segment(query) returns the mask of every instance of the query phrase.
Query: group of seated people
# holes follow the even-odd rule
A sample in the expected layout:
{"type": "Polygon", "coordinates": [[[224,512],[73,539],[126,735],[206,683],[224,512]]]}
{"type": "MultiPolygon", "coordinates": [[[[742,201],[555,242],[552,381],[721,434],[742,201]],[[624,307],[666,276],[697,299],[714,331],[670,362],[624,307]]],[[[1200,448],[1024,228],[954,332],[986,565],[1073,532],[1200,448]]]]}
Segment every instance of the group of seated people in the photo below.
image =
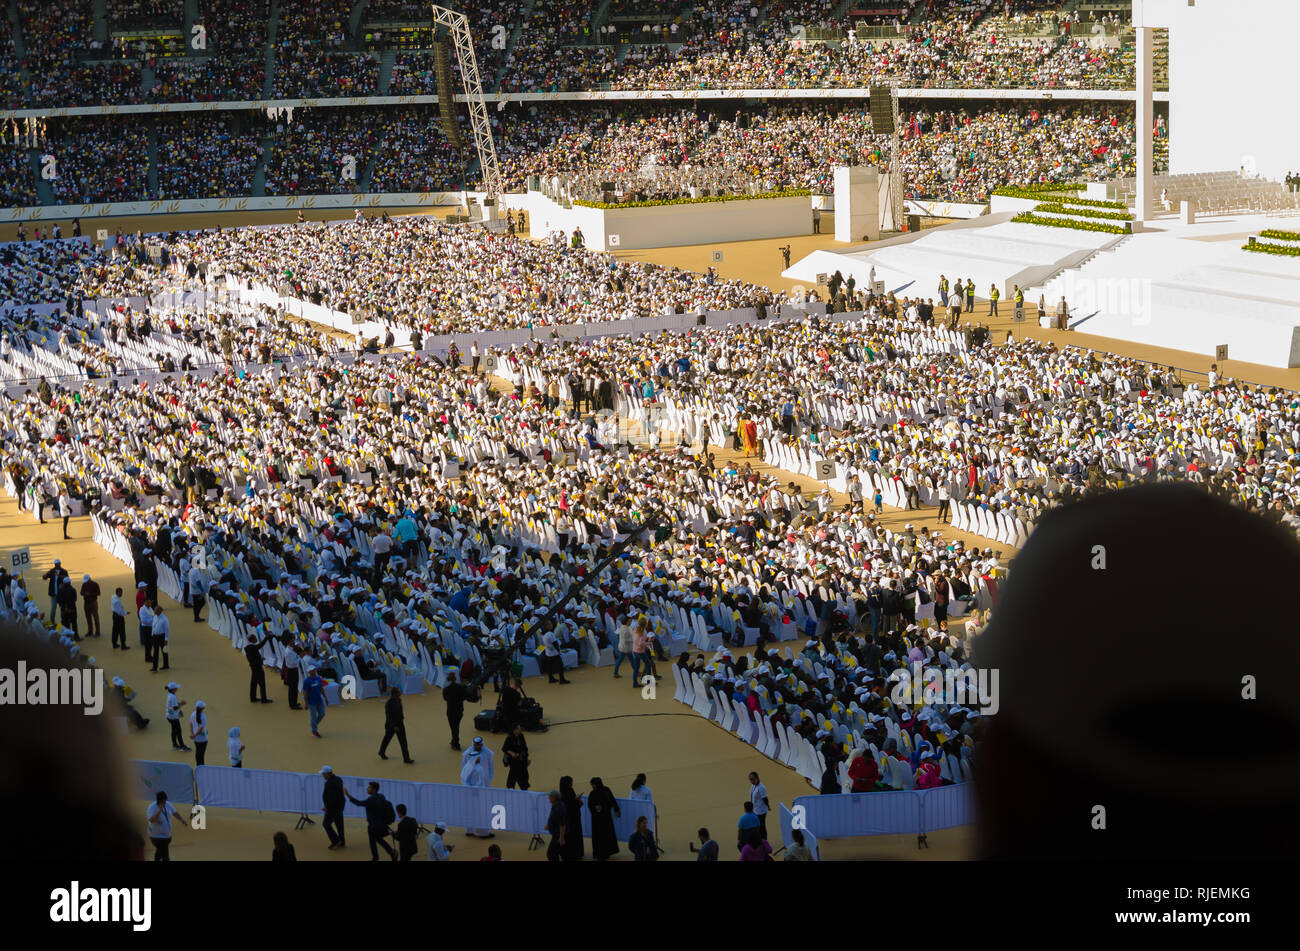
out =
{"type": "MultiPolygon", "coordinates": [[[[1000,552],[944,537],[944,512],[920,514],[941,498],[1034,521],[1048,508],[1147,479],[1190,481],[1293,529],[1300,528],[1300,405],[1283,391],[1230,384],[1177,390],[1160,367],[1030,340],[979,346],[927,318],[935,300],[872,295],[837,281],[827,316],[574,341],[542,340],[499,353],[493,380],[452,358],[446,366],[422,353],[387,353],[362,361],[276,325],[273,313],[162,305],[90,319],[74,307],[21,328],[26,342],[53,354],[168,336],[229,358],[215,376],[176,372],[123,380],[113,390],[66,379],[0,397],[2,461],[34,480],[62,480],[124,539],[146,586],[160,563],[243,622],[256,650],[268,635],[334,680],[353,668],[381,686],[450,670],[473,677],[486,657],[510,651],[528,675],[558,656],[604,664],[623,651],[622,628],[637,624],[658,657],[702,650],[693,622],[727,649],[682,663],[755,713],[795,729],[825,755],[824,791],[893,788],[900,761],[920,789],[964,778],[981,726],[977,708],[892,703],[898,669],[918,664],[963,671],[975,629],[957,620],[1001,574],[1000,552]],[[844,491],[809,494],[743,459],[717,464],[708,449],[738,433],[773,459],[788,451],[837,461],[844,491]],[[892,532],[879,523],[881,486],[897,482],[918,523],[892,532]],[[550,609],[573,582],[594,575],[585,595],[554,614],[550,609]],[[194,544],[206,548],[208,569],[195,577],[183,562],[194,544]],[[611,565],[596,569],[620,541],[629,546],[611,565]],[[803,643],[786,657],[782,639],[803,643]]],[[[614,318],[630,293],[656,311],[675,297],[720,305],[756,290],[559,248],[451,231],[426,220],[176,237],[160,265],[121,262],[72,241],[23,246],[47,274],[22,269],[9,295],[46,298],[44,277],[59,274],[58,292],[131,291],[137,279],[186,286],[195,258],[249,266],[340,294],[351,281],[395,291],[388,268],[428,257],[432,269],[455,270],[467,291],[489,282],[474,262],[526,266],[536,301],[559,295],[567,282],[590,288],[584,268],[608,269],[608,295],[583,302],[589,314],[614,318]]],[[[511,324],[510,309],[466,308],[480,330],[511,324]]]]}
{"type": "MultiPolygon", "coordinates": [[[[165,199],[452,191],[479,185],[480,170],[466,114],[460,115],[459,147],[447,139],[437,106],[284,109],[272,116],[243,112],[51,119],[41,148],[0,149],[11,173],[3,186],[12,205],[40,204],[41,162],[53,161],[50,197],[57,204],[165,199]]],[[[522,191],[531,179],[561,182],[566,195],[583,200],[640,200],[800,189],[829,193],[836,165],[871,165],[889,171],[891,137],[874,132],[865,105],[787,103],[764,108],[688,108],[659,104],[517,106],[490,116],[507,190],[522,191]]],[[[981,204],[998,185],[1105,180],[1132,175],[1136,166],[1132,116],[1103,104],[973,107],[937,104],[902,114],[901,151],[906,197],[981,204]]]]}
{"type": "MultiPolygon", "coordinates": [[[[646,105],[627,106],[606,114],[575,107],[547,109],[511,121],[502,149],[503,172],[510,188],[522,189],[531,177],[561,180],[567,195],[584,200],[607,200],[608,184],[617,200],[709,194],[739,194],[801,188],[824,194],[833,190],[833,169],[840,165],[874,165],[888,172],[891,137],[873,132],[867,108],[782,104],[758,110],[703,110],[646,105]]],[[[929,109],[904,113],[901,151],[906,197],[978,203],[987,201],[992,189],[1011,182],[1102,180],[1125,175],[1135,166],[1133,121],[1109,108],[1088,105],[1049,108],[929,109]]]]}
{"type": "MultiPolygon", "coordinates": [[[[935,6],[916,22],[896,14],[914,0],[896,0],[889,15],[855,7],[834,18],[838,5],[826,0],[802,0],[765,4],[748,1],[668,11],[639,24],[632,17],[653,11],[606,11],[599,20],[590,5],[564,0],[537,0],[527,21],[523,4],[486,0],[466,5],[484,89],[503,92],[580,91],[609,84],[618,89],[851,87],[888,79],[919,86],[985,87],[1116,88],[1134,82],[1132,44],[1097,43],[1089,29],[1112,24],[1060,13],[1059,2],[1005,4],[992,1],[935,6]],[[858,36],[853,25],[883,20],[896,24],[890,37],[858,36]]],[[[367,4],[354,32],[350,0],[288,4],[278,8],[272,89],[264,90],[266,53],[272,32],[266,5],[244,0],[218,0],[202,5],[194,24],[204,29],[201,47],[182,35],[183,56],[146,39],[98,41],[94,6],[88,0],[61,0],[54,4],[20,3],[18,22],[26,55],[19,57],[11,24],[0,25],[0,62],[8,60],[6,99],[26,106],[63,106],[275,97],[346,97],[378,94],[379,54],[394,43],[402,50],[400,26],[430,23],[427,5],[367,4]]],[[[413,74],[399,68],[396,95],[433,93],[429,69],[413,74]]],[[[106,31],[120,30],[120,18],[154,20],[152,6],[141,4],[118,13],[106,10],[106,31]]],[[[188,22],[178,10],[160,14],[179,33],[188,22]]]]}

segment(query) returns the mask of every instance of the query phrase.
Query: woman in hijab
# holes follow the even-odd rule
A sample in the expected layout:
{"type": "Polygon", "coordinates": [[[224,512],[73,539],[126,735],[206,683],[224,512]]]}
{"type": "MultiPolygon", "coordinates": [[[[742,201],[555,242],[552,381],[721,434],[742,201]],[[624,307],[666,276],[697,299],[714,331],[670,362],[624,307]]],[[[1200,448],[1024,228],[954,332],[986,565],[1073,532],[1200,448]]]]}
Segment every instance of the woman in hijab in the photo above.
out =
{"type": "Polygon", "coordinates": [[[562,776],[559,788],[566,815],[565,839],[563,861],[581,861],[585,855],[581,817],[583,801],[581,796],[577,795],[574,789],[574,779],[570,776],[562,776]]]}
{"type": "Polygon", "coordinates": [[[622,815],[615,796],[599,777],[590,779],[591,791],[587,799],[587,806],[591,814],[591,822],[593,855],[597,861],[604,861],[620,851],[613,819],[622,815]]]}

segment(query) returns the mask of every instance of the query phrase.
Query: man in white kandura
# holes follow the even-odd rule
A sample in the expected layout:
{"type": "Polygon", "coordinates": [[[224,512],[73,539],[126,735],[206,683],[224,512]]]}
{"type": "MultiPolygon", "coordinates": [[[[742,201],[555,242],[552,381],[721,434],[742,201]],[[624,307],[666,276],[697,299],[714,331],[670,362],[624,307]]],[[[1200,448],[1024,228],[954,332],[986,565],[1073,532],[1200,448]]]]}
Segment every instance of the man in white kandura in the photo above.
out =
{"type": "MultiPolygon", "coordinates": [[[[463,752],[462,759],[461,782],[465,786],[490,787],[494,777],[494,752],[485,746],[481,737],[475,737],[471,746],[463,752]]],[[[474,837],[493,837],[491,828],[468,828],[467,835],[474,837]]],[[[486,796],[478,796],[482,801],[482,812],[485,816],[488,812],[486,796]]]]}

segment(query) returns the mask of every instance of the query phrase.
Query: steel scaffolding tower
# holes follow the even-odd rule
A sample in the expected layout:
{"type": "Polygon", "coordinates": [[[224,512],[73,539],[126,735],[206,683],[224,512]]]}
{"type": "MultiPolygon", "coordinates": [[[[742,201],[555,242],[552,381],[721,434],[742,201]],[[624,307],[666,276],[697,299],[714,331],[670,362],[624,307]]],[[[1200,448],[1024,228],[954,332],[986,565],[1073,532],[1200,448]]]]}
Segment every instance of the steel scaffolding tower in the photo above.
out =
{"type": "MultiPolygon", "coordinates": [[[[492,199],[500,194],[502,185],[500,167],[482,89],[478,65],[468,19],[464,14],[436,5],[431,5],[435,25],[446,27],[451,34],[460,70],[477,153],[487,196],[492,199]]],[[[454,112],[455,103],[444,105],[454,112]]]]}

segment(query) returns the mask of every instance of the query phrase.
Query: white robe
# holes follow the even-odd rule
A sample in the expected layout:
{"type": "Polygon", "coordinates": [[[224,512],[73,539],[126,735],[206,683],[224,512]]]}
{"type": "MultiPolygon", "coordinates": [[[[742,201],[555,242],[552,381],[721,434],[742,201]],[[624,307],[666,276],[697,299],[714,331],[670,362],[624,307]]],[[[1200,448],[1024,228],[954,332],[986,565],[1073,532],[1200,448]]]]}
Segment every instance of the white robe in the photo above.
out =
{"type": "MultiPolygon", "coordinates": [[[[495,770],[493,751],[485,745],[477,753],[472,746],[464,750],[462,758],[461,783],[466,786],[489,787],[493,781],[495,770]]],[[[493,833],[490,828],[467,828],[467,835],[485,837],[493,833]]],[[[481,811],[486,815],[488,811],[488,804],[484,795],[481,811]]]]}

